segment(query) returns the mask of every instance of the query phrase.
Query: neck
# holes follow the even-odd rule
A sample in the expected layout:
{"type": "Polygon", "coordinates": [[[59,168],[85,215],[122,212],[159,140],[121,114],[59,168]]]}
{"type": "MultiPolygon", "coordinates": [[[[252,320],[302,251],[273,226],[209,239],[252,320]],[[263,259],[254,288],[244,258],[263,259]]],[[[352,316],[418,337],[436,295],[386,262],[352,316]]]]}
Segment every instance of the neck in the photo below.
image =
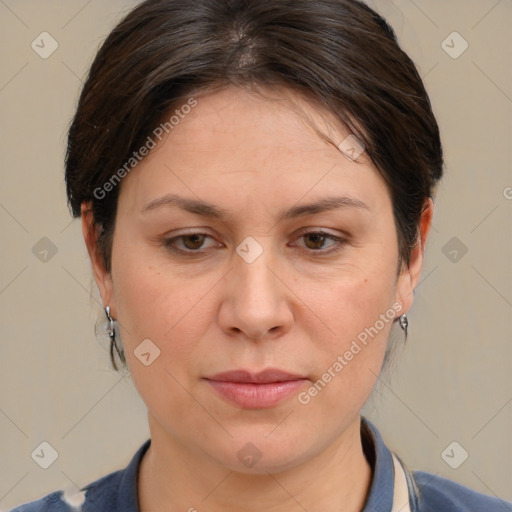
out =
{"type": "Polygon", "coordinates": [[[364,454],[360,434],[360,416],[323,452],[311,459],[289,470],[277,473],[255,474],[238,473],[214,463],[203,454],[193,453],[162,430],[150,414],[151,445],[142,460],[139,472],[138,487],[140,512],[195,511],[227,512],[243,510],[250,512],[264,510],[274,512],[288,512],[293,509],[354,512],[360,512],[363,508],[370,487],[372,472],[364,454]]]}

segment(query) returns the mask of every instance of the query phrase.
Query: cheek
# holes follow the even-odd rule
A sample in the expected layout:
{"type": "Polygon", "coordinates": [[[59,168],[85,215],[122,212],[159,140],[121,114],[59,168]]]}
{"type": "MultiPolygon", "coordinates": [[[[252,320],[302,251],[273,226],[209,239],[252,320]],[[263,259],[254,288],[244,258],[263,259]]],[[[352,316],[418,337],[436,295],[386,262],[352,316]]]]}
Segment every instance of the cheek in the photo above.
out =
{"type": "MultiPolygon", "coordinates": [[[[324,330],[330,334],[332,339],[328,340],[330,345],[340,350],[350,340],[355,339],[359,334],[372,326],[381,318],[381,314],[387,314],[385,324],[389,326],[394,315],[393,305],[395,300],[396,284],[396,276],[393,271],[394,263],[390,265],[372,269],[353,266],[349,271],[332,272],[330,278],[321,283],[310,281],[303,281],[301,286],[297,281],[297,294],[304,298],[304,302],[309,305],[319,321],[324,324],[324,330]]],[[[379,321],[379,330],[385,330],[379,321]]]]}
{"type": "Polygon", "coordinates": [[[339,406],[340,393],[344,394],[350,388],[354,406],[358,406],[370,392],[380,372],[390,333],[396,313],[394,308],[396,277],[393,272],[393,261],[392,265],[376,268],[370,272],[354,271],[330,282],[329,287],[310,289],[308,302],[328,329],[323,327],[324,336],[318,336],[319,321],[313,321],[309,328],[309,338],[314,342],[316,351],[314,365],[318,372],[315,377],[321,380],[318,387],[322,388],[324,383],[328,383],[329,392],[325,393],[323,401],[339,406]]]}
{"type": "MultiPolygon", "coordinates": [[[[115,290],[121,336],[131,376],[139,393],[150,410],[157,416],[168,417],[176,408],[184,412],[195,406],[183,389],[189,387],[190,369],[196,367],[198,359],[205,362],[205,354],[197,354],[201,347],[199,342],[203,337],[211,318],[211,312],[206,312],[207,302],[199,300],[208,291],[208,282],[197,280],[187,283],[184,279],[151,267],[151,265],[137,264],[138,259],[135,255],[130,261],[118,264],[114,278],[117,282],[115,290]],[[137,356],[141,352],[142,342],[148,339],[157,347],[158,357],[146,367],[137,356]]],[[[149,352],[156,350],[150,345],[149,352]]]]}
{"type": "Polygon", "coordinates": [[[120,261],[115,269],[114,281],[116,285],[114,289],[120,329],[125,349],[133,351],[144,339],[151,339],[161,350],[162,360],[182,360],[190,357],[196,343],[211,322],[212,312],[205,297],[217,280],[205,275],[203,279],[189,279],[179,275],[175,270],[170,272],[143,262],[148,260],[133,254],[129,260],[120,261]]]}

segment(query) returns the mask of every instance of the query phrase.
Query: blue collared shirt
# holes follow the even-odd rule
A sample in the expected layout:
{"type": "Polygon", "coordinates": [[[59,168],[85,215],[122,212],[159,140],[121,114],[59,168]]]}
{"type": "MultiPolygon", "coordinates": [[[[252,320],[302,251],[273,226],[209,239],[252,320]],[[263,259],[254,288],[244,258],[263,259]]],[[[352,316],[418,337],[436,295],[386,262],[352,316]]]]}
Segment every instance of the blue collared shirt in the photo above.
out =
{"type": "MultiPolygon", "coordinates": [[[[10,512],[139,512],[137,485],[138,474],[141,461],[151,442],[149,438],[138,450],[126,468],[112,473],[99,479],[83,488],[85,499],[81,507],[74,507],[67,503],[62,491],[54,492],[39,500],[15,508],[10,512]]],[[[411,512],[512,512],[512,503],[476,492],[452,481],[426,472],[408,470],[400,459],[404,468],[409,494],[409,503],[411,512]]],[[[376,427],[362,416],[361,432],[364,451],[373,469],[373,475],[368,497],[362,512],[392,512],[395,478],[392,454],[385,445],[376,427]]]]}

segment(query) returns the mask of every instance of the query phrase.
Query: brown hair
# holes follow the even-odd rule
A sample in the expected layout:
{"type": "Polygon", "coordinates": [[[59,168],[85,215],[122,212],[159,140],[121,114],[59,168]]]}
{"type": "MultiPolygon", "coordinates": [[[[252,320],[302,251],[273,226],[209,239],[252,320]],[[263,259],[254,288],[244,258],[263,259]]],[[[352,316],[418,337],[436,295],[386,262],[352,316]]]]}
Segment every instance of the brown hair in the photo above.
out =
{"type": "Polygon", "coordinates": [[[73,215],[78,218],[82,202],[91,201],[95,225],[100,231],[98,243],[107,271],[111,270],[111,250],[119,186],[108,187],[108,193],[97,194],[140,148],[170,110],[200,91],[231,84],[242,87],[261,86],[265,87],[284,86],[312,98],[335,115],[364,145],[368,154],[384,178],[390,190],[399,245],[399,265],[409,265],[411,249],[417,239],[419,222],[425,200],[432,196],[443,171],[443,156],[438,126],[425,88],[413,62],[400,48],[393,30],[384,19],[359,0],[176,0],[147,0],[135,8],[114,28],[101,47],[93,63],[81,94],[76,114],[70,127],[66,160],[66,180],[68,200],[73,215]]]}

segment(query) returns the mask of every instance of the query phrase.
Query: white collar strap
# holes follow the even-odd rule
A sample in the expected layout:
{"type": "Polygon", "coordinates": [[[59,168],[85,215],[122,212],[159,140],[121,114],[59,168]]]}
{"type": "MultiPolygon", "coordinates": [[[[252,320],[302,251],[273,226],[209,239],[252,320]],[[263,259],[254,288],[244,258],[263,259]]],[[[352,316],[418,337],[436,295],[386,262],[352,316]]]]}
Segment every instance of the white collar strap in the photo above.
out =
{"type": "Polygon", "coordinates": [[[403,468],[397,457],[393,453],[392,456],[394,467],[394,482],[393,503],[391,512],[411,512],[408,486],[406,476],[403,468]]]}

